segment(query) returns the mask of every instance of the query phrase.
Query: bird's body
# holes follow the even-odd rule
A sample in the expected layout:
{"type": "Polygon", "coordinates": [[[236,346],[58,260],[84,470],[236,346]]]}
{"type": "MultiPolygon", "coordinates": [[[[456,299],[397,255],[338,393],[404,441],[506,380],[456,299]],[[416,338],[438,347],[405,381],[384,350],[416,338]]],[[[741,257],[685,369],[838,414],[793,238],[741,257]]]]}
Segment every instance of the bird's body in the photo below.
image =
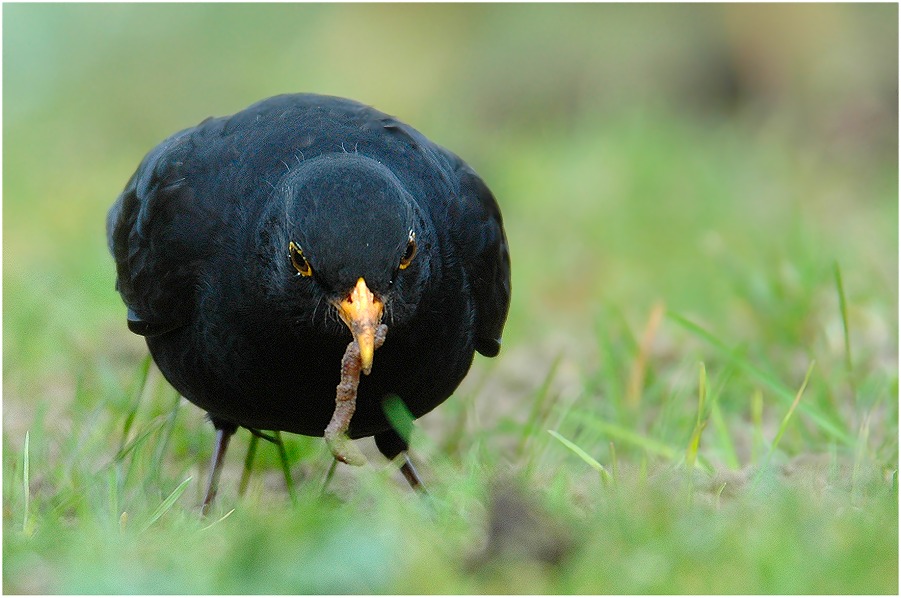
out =
{"type": "Polygon", "coordinates": [[[171,136],[147,155],[108,214],[108,240],[117,265],[117,286],[129,310],[129,328],[144,336],[159,370],[187,399],[208,412],[217,428],[243,427],[321,436],[333,413],[342,355],[352,337],[348,318],[341,306],[360,279],[375,299],[379,313],[372,318],[388,327],[387,339],[374,357],[371,373],[360,380],[356,410],[347,433],[352,437],[383,436],[379,447],[390,457],[401,449],[382,410],[382,400],[396,394],[417,418],[447,399],[467,373],[475,351],[496,355],[509,301],[509,259],[499,209],[488,187],[462,160],[396,119],[350,100],[307,94],[272,97],[230,117],[211,119],[171,136]]]}

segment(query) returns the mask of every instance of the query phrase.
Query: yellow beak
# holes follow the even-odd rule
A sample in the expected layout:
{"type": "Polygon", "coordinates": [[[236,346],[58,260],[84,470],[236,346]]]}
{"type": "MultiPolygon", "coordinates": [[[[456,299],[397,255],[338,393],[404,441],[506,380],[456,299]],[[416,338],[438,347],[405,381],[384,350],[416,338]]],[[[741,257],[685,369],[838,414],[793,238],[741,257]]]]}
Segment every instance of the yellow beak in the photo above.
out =
{"type": "Polygon", "coordinates": [[[338,313],[342,320],[349,328],[360,349],[361,361],[363,373],[368,375],[371,371],[374,352],[374,339],[376,329],[380,323],[383,311],[383,303],[374,297],[373,293],[369,290],[362,276],[347,298],[341,301],[336,305],[338,313]]]}

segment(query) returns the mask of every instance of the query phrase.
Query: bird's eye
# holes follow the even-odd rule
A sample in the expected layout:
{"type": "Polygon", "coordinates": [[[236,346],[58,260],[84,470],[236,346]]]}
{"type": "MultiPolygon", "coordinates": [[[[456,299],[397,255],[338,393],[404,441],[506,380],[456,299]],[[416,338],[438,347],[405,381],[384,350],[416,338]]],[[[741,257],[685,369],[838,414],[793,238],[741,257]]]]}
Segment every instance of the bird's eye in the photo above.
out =
{"type": "Polygon", "coordinates": [[[304,256],[300,247],[292,241],[289,244],[289,254],[293,265],[300,275],[307,277],[312,276],[312,268],[304,256]]]}
{"type": "Polygon", "coordinates": [[[399,267],[402,270],[407,268],[417,253],[417,246],[414,232],[410,230],[408,243],[404,254],[400,262],[399,267]]]}

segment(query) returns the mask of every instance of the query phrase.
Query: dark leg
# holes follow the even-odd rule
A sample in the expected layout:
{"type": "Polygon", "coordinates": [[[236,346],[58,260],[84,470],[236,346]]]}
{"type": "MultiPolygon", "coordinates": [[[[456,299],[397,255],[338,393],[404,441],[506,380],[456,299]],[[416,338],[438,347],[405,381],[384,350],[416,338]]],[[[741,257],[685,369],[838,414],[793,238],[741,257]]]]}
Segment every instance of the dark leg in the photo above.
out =
{"type": "Polygon", "coordinates": [[[395,430],[391,429],[375,435],[374,437],[377,447],[384,456],[390,460],[392,460],[403,451],[404,455],[404,462],[400,469],[405,478],[413,489],[420,491],[425,491],[424,486],[407,453],[408,448],[408,444],[395,430]]]}
{"type": "Polygon", "coordinates": [[[273,444],[278,444],[279,440],[276,436],[272,435],[266,434],[256,429],[252,428],[246,428],[253,436],[267,441],[273,444]]]}
{"type": "Polygon", "coordinates": [[[256,435],[252,435],[249,442],[247,454],[245,459],[243,472],[239,487],[239,497],[243,497],[249,483],[249,479],[252,471],[253,462],[255,457],[256,450],[260,437],[256,435]]]}
{"type": "Polygon", "coordinates": [[[213,424],[216,430],[216,439],[212,459],[206,494],[203,503],[201,512],[203,516],[206,516],[217,493],[219,479],[224,461],[224,457],[231,437],[237,429],[235,425],[211,418],[213,424]]]}
{"type": "Polygon", "coordinates": [[[297,505],[297,496],[290,470],[287,453],[279,431],[275,431],[274,436],[276,440],[275,444],[277,446],[281,462],[283,474],[292,505],[297,505]]]}
{"type": "Polygon", "coordinates": [[[258,439],[263,439],[276,445],[281,461],[282,469],[286,484],[292,504],[296,505],[297,501],[296,492],[290,470],[287,453],[281,435],[280,431],[274,431],[271,436],[253,428],[245,428],[252,434],[251,445],[245,465],[245,475],[242,479],[240,494],[243,495],[246,484],[245,477],[250,477],[249,465],[252,458],[251,447],[255,452],[256,443],[258,439]]]}
{"type": "Polygon", "coordinates": [[[426,492],[425,488],[407,452],[404,452],[404,463],[400,469],[401,472],[412,488],[417,491],[426,492]]]}

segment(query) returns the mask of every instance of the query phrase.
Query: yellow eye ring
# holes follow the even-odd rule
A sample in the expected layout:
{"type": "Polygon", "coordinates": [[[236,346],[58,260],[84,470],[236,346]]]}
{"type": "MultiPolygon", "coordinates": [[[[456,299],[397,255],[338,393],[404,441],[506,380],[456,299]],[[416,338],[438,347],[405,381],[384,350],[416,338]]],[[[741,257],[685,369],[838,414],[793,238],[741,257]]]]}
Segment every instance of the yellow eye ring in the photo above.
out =
{"type": "Polygon", "coordinates": [[[307,277],[312,276],[313,272],[310,265],[304,256],[300,247],[292,241],[289,244],[289,255],[293,265],[300,275],[307,277]]]}
{"type": "Polygon", "coordinates": [[[411,263],[417,252],[417,246],[415,238],[415,233],[411,230],[409,234],[409,240],[404,254],[400,262],[399,267],[400,270],[406,269],[411,263]]]}

